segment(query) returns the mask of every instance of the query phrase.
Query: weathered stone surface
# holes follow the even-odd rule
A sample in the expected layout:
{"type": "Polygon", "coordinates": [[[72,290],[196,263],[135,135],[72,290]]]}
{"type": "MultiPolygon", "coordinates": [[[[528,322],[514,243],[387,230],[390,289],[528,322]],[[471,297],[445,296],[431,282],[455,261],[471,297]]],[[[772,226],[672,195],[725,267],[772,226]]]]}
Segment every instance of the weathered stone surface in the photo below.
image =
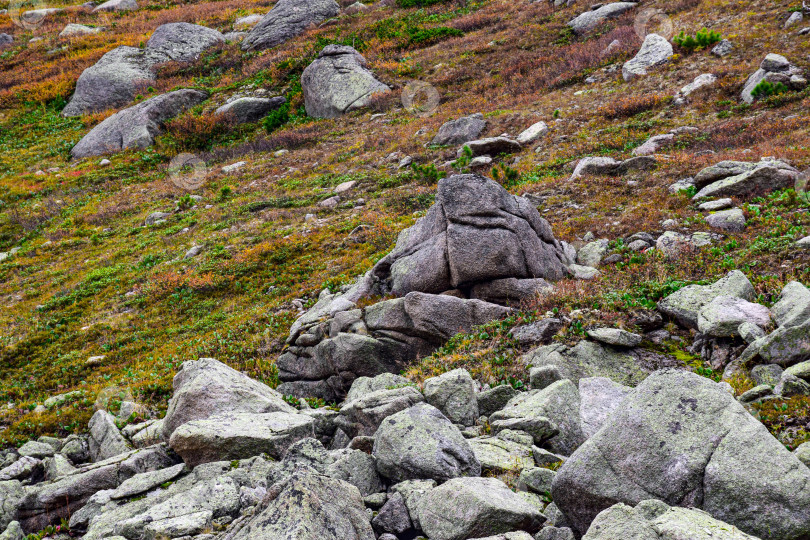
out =
{"type": "Polygon", "coordinates": [[[528,467],[523,469],[518,479],[517,488],[522,491],[530,491],[541,495],[550,494],[553,479],[556,474],[553,470],[540,467],[528,467]]]}
{"type": "Polygon", "coordinates": [[[530,324],[517,327],[512,329],[511,334],[521,345],[544,342],[551,340],[562,328],[562,320],[555,318],[548,318],[530,324]]]}
{"type": "Polygon", "coordinates": [[[717,296],[701,308],[698,315],[698,330],[703,334],[718,337],[734,337],[739,335],[739,326],[745,323],[750,323],[762,328],[767,328],[771,320],[771,313],[767,307],[733,296],[717,296]]]}
{"type": "Polygon", "coordinates": [[[771,308],[772,315],[778,326],[796,326],[810,320],[810,290],[802,284],[796,281],[792,281],[785,285],[778,300],[771,308]]]}
{"type": "MultiPolygon", "coordinates": [[[[389,92],[390,88],[376,79],[372,73],[367,69],[364,57],[351,47],[339,45],[328,45],[319,54],[318,58],[304,70],[301,80],[307,114],[312,117],[325,118],[334,118],[368,105],[374,95],[389,92]]],[[[256,32],[255,28],[251,33],[256,32]]]]}
{"type": "Polygon", "coordinates": [[[53,447],[48,444],[36,441],[28,441],[19,448],[17,452],[20,456],[40,459],[53,456],[55,452],[53,447]]]}
{"type": "Polygon", "coordinates": [[[239,487],[233,479],[221,475],[221,477],[199,482],[188,490],[150,507],[145,511],[131,518],[121,521],[116,527],[116,533],[130,540],[166,535],[173,529],[178,530],[180,536],[200,533],[200,523],[210,523],[211,519],[227,516],[234,517],[240,509],[239,487]],[[205,517],[201,516],[205,512],[205,517]]]}
{"type": "Polygon", "coordinates": [[[314,436],[314,422],[310,416],[285,412],[274,412],[270,413],[236,413],[220,415],[184,423],[172,433],[169,444],[183,459],[188,466],[194,467],[202,463],[248,458],[266,453],[276,459],[280,459],[289,446],[299,440],[314,436]]]}
{"type": "Polygon", "coordinates": [[[407,409],[416,404],[425,401],[423,396],[413,385],[387,390],[383,389],[364,395],[346,403],[341,409],[339,415],[336,419],[336,424],[351,438],[359,436],[373,436],[384,419],[400,411],[407,409]]]}
{"type": "Polygon", "coordinates": [[[486,122],[480,112],[472,115],[449,121],[442,125],[430,143],[432,145],[456,145],[465,143],[477,139],[486,127],[486,122]]]}
{"type": "Polygon", "coordinates": [[[121,46],[106,53],[97,63],[83,71],[76,84],[76,90],[61,114],[67,117],[96,112],[125,105],[131,102],[138,93],[154,82],[156,76],[152,70],[153,66],[165,60],[162,56],[149,51],[126,46],[121,46]]]}
{"type": "Polygon", "coordinates": [[[639,77],[645,76],[650,68],[666,63],[673,54],[673,50],[672,46],[666,38],[657,34],[648,34],[645,38],[641,48],[634,58],[626,62],[622,68],[622,74],[625,81],[629,81],[639,77]]]}
{"type": "Polygon", "coordinates": [[[28,489],[20,504],[17,516],[25,531],[38,531],[51,524],[58,523],[62,519],[67,519],[85,504],[92,495],[101,490],[114,489],[123,481],[139,473],[165,468],[174,464],[162,445],[130,452],[79,469],[73,474],[59,478],[53,482],[39,484],[28,489]]]}
{"type": "Polygon", "coordinates": [[[220,43],[224,43],[224,37],[219,31],[203,26],[182,22],[164,24],[158,27],[152,35],[146,45],[146,49],[164,57],[167,61],[190,62],[198,59],[202,52],[211,47],[220,43]]]}
{"type": "Polygon", "coordinates": [[[688,328],[698,329],[698,316],[701,308],[720,296],[730,296],[749,301],[753,300],[755,296],[754,289],[747,277],[738,270],[734,270],[713,284],[709,285],[692,285],[685,287],[666,297],[658,303],[658,309],[667,316],[674,319],[680,324],[688,328]]]}
{"type": "Polygon", "coordinates": [[[638,5],[633,2],[616,2],[606,4],[594,10],[586,11],[576,17],[567,24],[572,28],[576,34],[584,34],[589,32],[608,19],[615,18],[638,5]]]}
{"type": "Polygon", "coordinates": [[[404,498],[400,493],[396,493],[390,497],[386,503],[380,510],[377,516],[373,519],[372,524],[374,529],[396,534],[400,534],[412,528],[412,524],[404,498]]]}
{"type": "Polygon", "coordinates": [[[457,152],[457,157],[461,157],[464,152],[464,147],[470,148],[473,157],[482,156],[497,156],[501,154],[510,154],[520,151],[521,147],[520,143],[508,137],[502,136],[490,137],[466,142],[457,152]]]}
{"type": "Polygon", "coordinates": [[[122,436],[115,423],[115,418],[109,413],[103,410],[99,410],[94,414],[89,423],[89,436],[88,441],[90,456],[93,461],[101,461],[127,452],[132,449],[128,442],[122,436]]]}
{"type": "Polygon", "coordinates": [[[279,108],[286,102],[286,98],[282,97],[267,98],[249,97],[242,97],[223,105],[216,109],[215,114],[220,115],[225,115],[231,118],[235,123],[240,124],[258,122],[270,112],[279,108]]]}
{"type": "Polygon", "coordinates": [[[785,326],[778,328],[773,332],[762,338],[756,340],[741,354],[741,360],[745,362],[758,358],[764,363],[775,364],[787,366],[810,359],[810,319],[797,326],[785,326]]]}
{"type": "Polygon", "coordinates": [[[479,410],[479,414],[487,416],[503,407],[519,392],[509,385],[500,385],[476,394],[476,398],[479,410]]]}
{"type": "Polygon", "coordinates": [[[97,34],[105,29],[102,27],[92,27],[74,23],[70,23],[65,26],[63,30],[59,33],[59,37],[69,37],[86,35],[97,34]]]}
{"type": "Polygon", "coordinates": [[[376,465],[373,457],[361,450],[343,449],[332,453],[336,460],[326,468],[326,475],[338,479],[343,480],[357,487],[363,497],[384,490],[384,485],[376,470],[376,465]]]}
{"type": "Polygon", "coordinates": [[[490,416],[490,422],[509,419],[519,418],[528,420],[541,418],[545,418],[556,424],[560,433],[546,442],[547,447],[554,452],[570,455],[584,440],[580,420],[580,402],[579,393],[576,385],[569,380],[561,380],[541,390],[521,393],[514,398],[501,410],[494,413],[490,416]]]}
{"type": "Polygon", "coordinates": [[[346,397],[345,404],[347,404],[354,400],[369,394],[382,390],[390,390],[414,385],[406,377],[392,373],[383,373],[373,377],[359,377],[353,381],[346,397]]]}
{"type": "Polygon", "coordinates": [[[476,437],[468,441],[480,465],[482,473],[499,474],[512,472],[517,473],[524,468],[535,464],[531,448],[525,445],[497,437],[476,437]]]}
{"type": "Polygon", "coordinates": [[[580,415],[583,433],[586,439],[592,437],[608,420],[610,416],[621,404],[628,395],[632,392],[631,388],[617,383],[606,377],[581,378],[579,384],[580,406],[580,415]]]}
{"type": "Polygon", "coordinates": [[[523,416],[501,419],[494,419],[490,421],[492,432],[502,437],[504,431],[512,431],[517,430],[531,437],[527,444],[533,443],[538,445],[542,445],[548,440],[557,435],[560,431],[557,425],[546,417],[540,416],[523,416]]]}
{"type": "Polygon", "coordinates": [[[634,386],[640,383],[648,374],[657,369],[679,365],[675,358],[659,355],[649,355],[640,350],[619,349],[591,341],[583,340],[573,347],[556,344],[540,347],[529,353],[522,359],[525,364],[535,367],[555,366],[559,371],[561,377],[572,380],[576,385],[582,377],[607,377],[625,386],[634,386]]]}
{"type": "Polygon", "coordinates": [[[584,266],[589,266],[595,268],[599,266],[602,260],[608,251],[608,240],[604,239],[600,239],[589,243],[582,247],[577,253],[577,263],[584,266]]]}
{"type": "Polygon", "coordinates": [[[241,46],[243,50],[261,50],[276,46],[304,32],[312,25],[317,25],[325,20],[338,15],[340,11],[339,5],[333,0],[280,0],[274,6],[249,33],[244,39],[241,46]]]}
{"type": "Polygon", "coordinates": [[[0,480],[0,529],[4,529],[17,517],[17,510],[25,495],[25,491],[19,480],[0,480]]]}
{"type": "Polygon", "coordinates": [[[672,505],[700,507],[715,517],[765,539],[800,539],[810,531],[810,472],[728,393],[708,379],[681,370],[662,370],[650,376],[625,400],[598,432],[580,447],[560,468],[554,481],[551,495],[577,531],[585,532],[598,513],[616,503],[635,504],[646,499],[658,499],[672,505]]]}
{"type": "Polygon", "coordinates": [[[132,107],[120,111],[107,118],[96,126],[71,149],[71,157],[82,158],[117,152],[132,148],[143,149],[153,144],[156,136],[162,133],[164,123],[184,111],[204,101],[209,96],[205,92],[189,89],[183,89],[170,92],[147,100],[132,107]]]}
{"type": "Polygon", "coordinates": [[[552,285],[542,278],[531,279],[504,278],[477,284],[471,288],[470,293],[471,298],[499,304],[516,306],[522,303],[535,300],[553,291],[552,285]]]}
{"type": "Polygon", "coordinates": [[[11,521],[5,530],[0,536],[0,540],[25,540],[26,536],[20,525],[17,521],[11,521]]]}
{"type": "Polygon", "coordinates": [[[527,145],[534,142],[544,135],[548,133],[549,129],[545,122],[539,121],[527,128],[519,134],[516,140],[520,145],[527,145]]]}
{"type": "Polygon", "coordinates": [[[395,482],[413,479],[431,479],[442,481],[461,476],[476,476],[480,474],[481,467],[469,444],[458,429],[435,408],[427,404],[422,403],[388,417],[380,426],[375,436],[373,455],[376,460],[378,473],[395,482]]]}
{"type": "Polygon", "coordinates": [[[706,221],[712,228],[733,232],[740,232],[745,230],[747,223],[742,210],[737,207],[732,209],[724,210],[713,213],[706,216],[706,221]]]}
{"type": "Polygon", "coordinates": [[[502,482],[494,478],[459,478],[450,480],[425,494],[419,501],[417,509],[418,519],[422,529],[432,540],[460,540],[522,530],[534,533],[541,527],[545,519],[538,509],[513,492],[502,482]]]}
{"type": "Polygon", "coordinates": [[[425,381],[423,390],[426,402],[440,410],[452,423],[472,426],[478,418],[478,406],[474,391],[474,382],[468,371],[464,369],[456,369],[425,381]]]}
{"type": "Polygon", "coordinates": [[[96,7],[92,10],[93,13],[100,12],[129,11],[137,10],[139,6],[135,0],[107,0],[107,1],[96,7]]]}
{"type": "MultiPolygon", "coordinates": [[[[747,198],[755,194],[764,194],[775,190],[794,186],[797,177],[799,173],[796,169],[780,161],[761,161],[761,162],[739,166],[737,162],[720,162],[727,163],[728,170],[742,169],[742,172],[732,175],[722,176],[701,188],[693,198],[697,200],[706,197],[735,197],[747,198]]],[[[701,187],[701,174],[696,175],[696,186],[701,187]]]]}
{"type": "Polygon", "coordinates": [[[176,429],[187,422],[225,413],[260,413],[277,412],[296,413],[295,409],[286,403],[278,392],[214,359],[203,358],[196,361],[186,361],[173,380],[173,392],[163,424],[163,437],[168,440],[176,429]]]}
{"type": "Polygon", "coordinates": [[[303,471],[294,473],[275,499],[248,525],[234,535],[231,540],[250,540],[260,538],[308,540],[376,540],[360,493],[356,488],[347,482],[303,471]]]}
{"type": "Polygon", "coordinates": [[[557,280],[567,275],[562,247],[553,236],[550,226],[527,200],[510,194],[494,181],[475,175],[455,175],[440,181],[435,205],[412,227],[401,233],[395,249],[372,269],[372,275],[381,281],[389,291],[401,295],[414,290],[434,293],[482,282],[505,278],[540,278],[557,280]]]}
{"type": "Polygon", "coordinates": [[[634,347],[640,344],[642,340],[642,336],[616,328],[611,328],[603,327],[589,330],[586,332],[590,338],[605,344],[621,347],[634,347]]]}
{"type": "Polygon", "coordinates": [[[110,493],[110,499],[124,499],[141,494],[172,480],[179,476],[185,469],[185,464],[178,464],[168,468],[138,474],[124,481],[115,490],[110,493]]]}

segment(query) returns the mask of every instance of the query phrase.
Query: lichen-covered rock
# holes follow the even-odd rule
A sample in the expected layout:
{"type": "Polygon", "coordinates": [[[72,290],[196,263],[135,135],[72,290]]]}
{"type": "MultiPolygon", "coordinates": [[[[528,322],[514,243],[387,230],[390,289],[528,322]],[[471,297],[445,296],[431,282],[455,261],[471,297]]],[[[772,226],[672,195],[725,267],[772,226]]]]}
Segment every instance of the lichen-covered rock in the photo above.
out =
{"type": "Polygon", "coordinates": [[[152,35],[146,45],[146,49],[164,57],[166,61],[189,62],[196,60],[207,49],[220,43],[224,43],[224,37],[219,31],[203,26],[182,22],[164,24],[158,27],[152,35]]]}
{"type": "Polygon", "coordinates": [[[614,2],[603,5],[597,9],[583,12],[568,23],[568,26],[577,34],[581,35],[589,32],[594,29],[605,21],[619,16],[627,11],[636,7],[638,3],[632,2],[614,2]]]}
{"type": "Polygon", "coordinates": [[[71,156],[76,159],[113,153],[132,148],[143,149],[153,144],[156,136],[163,132],[165,122],[192,107],[204,101],[208,96],[206,92],[189,89],[182,89],[160,95],[118,112],[107,118],[91,130],[71,149],[71,156]]]}
{"type": "Polygon", "coordinates": [[[487,436],[469,439],[469,443],[477,460],[480,464],[482,473],[494,474],[517,473],[526,467],[533,466],[535,462],[533,456],[532,449],[528,446],[498,437],[487,436]]]}
{"type": "Polygon", "coordinates": [[[162,425],[164,438],[168,440],[177,428],[189,421],[203,419],[220,414],[284,412],[295,414],[296,410],[285,402],[281,394],[261,383],[212,358],[203,358],[196,361],[186,361],[173,380],[173,393],[162,425]]]}
{"type": "Polygon", "coordinates": [[[192,420],[183,424],[172,433],[169,443],[172,449],[180,455],[188,466],[194,467],[202,463],[248,458],[266,453],[276,459],[281,458],[289,446],[299,440],[314,436],[314,421],[307,415],[282,412],[270,413],[236,413],[213,416],[206,419],[192,420]]]}
{"type": "Polygon", "coordinates": [[[647,70],[653,67],[667,62],[673,53],[673,48],[667,39],[657,34],[647,34],[639,51],[634,58],[626,62],[622,68],[622,74],[625,81],[629,81],[636,78],[647,75],[647,70]]]}
{"type": "Polygon", "coordinates": [[[662,370],[650,376],[625,400],[598,432],[582,445],[559,469],[553,484],[553,499],[577,531],[584,534],[598,513],[616,503],[635,504],[646,499],[659,499],[671,505],[699,507],[713,516],[767,540],[799,540],[810,533],[810,471],[805,467],[729,394],[712,381],[682,370],[662,370]]]}
{"type": "Polygon", "coordinates": [[[303,71],[301,81],[307,115],[319,118],[334,118],[368,105],[375,94],[390,92],[390,88],[376,79],[366,67],[366,59],[350,46],[328,45],[319,53],[318,58],[303,71]]]}
{"type": "Polygon", "coordinates": [[[440,411],[453,423],[468,426],[473,425],[478,417],[478,406],[474,391],[474,382],[468,371],[464,369],[457,369],[445,373],[437,377],[430,378],[425,381],[423,390],[426,401],[440,411]]]}
{"type": "Polygon", "coordinates": [[[738,297],[721,295],[713,299],[701,308],[698,315],[698,330],[703,334],[718,337],[734,337],[739,335],[739,326],[745,323],[750,323],[764,329],[770,324],[771,314],[768,308],[760,304],[753,303],[738,297]]]}
{"type": "Polygon", "coordinates": [[[266,116],[270,112],[279,108],[286,102],[286,98],[282,97],[265,98],[253,97],[242,97],[223,105],[216,109],[215,114],[219,115],[223,115],[231,119],[235,123],[240,124],[257,122],[266,116]]]}
{"type": "Polygon", "coordinates": [[[580,408],[580,416],[583,433],[586,439],[592,437],[608,420],[613,412],[618,409],[626,397],[632,392],[632,388],[619,384],[606,377],[581,378],[579,382],[580,408]]]}
{"type": "Polygon", "coordinates": [[[810,290],[801,283],[794,281],[790,281],[782,290],[779,300],[771,308],[772,315],[778,326],[796,326],[810,320],[810,290]]]}
{"type": "Polygon", "coordinates": [[[327,466],[325,474],[333,478],[343,480],[357,487],[362,496],[367,496],[384,490],[384,485],[376,470],[376,465],[372,456],[360,450],[342,449],[331,453],[335,460],[327,466]]]}
{"type": "Polygon", "coordinates": [[[545,445],[554,452],[570,455],[585,440],[582,432],[580,418],[580,399],[578,389],[572,381],[566,379],[556,382],[541,390],[521,393],[514,398],[502,409],[490,415],[490,422],[509,419],[522,419],[527,420],[543,418],[549,420],[559,429],[559,434],[546,441],[545,445]]]}
{"type": "Polygon", "coordinates": [[[17,517],[17,510],[25,494],[25,491],[20,481],[16,480],[0,480],[0,529],[4,529],[17,517]]]}
{"type": "Polygon", "coordinates": [[[481,467],[468,442],[457,428],[435,408],[427,404],[422,403],[388,417],[380,426],[375,436],[373,455],[377,463],[377,470],[383,476],[395,482],[416,479],[431,479],[442,481],[461,476],[476,476],[480,474],[481,467]]]}
{"type": "Polygon", "coordinates": [[[422,529],[432,540],[462,540],[521,530],[535,533],[546,520],[540,510],[509,489],[503,482],[494,478],[455,478],[426,493],[420,498],[417,509],[418,519],[422,529]]]}
{"type": "Polygon", "coordinates": [[[251,540],[259,538],[276,539],[317,540],[376,540],[370,522],[370,517],[366,512],[361,495],[357,488],[344,481],[315,474],[304,470],[293,473],[289,480],[282,485],[279,493],[266,508],[233,536],[231,540],[251,540]]]}
{"type": "Polygon", "coordinates": [[[276,46],[306,31],[310,26],[318,24],[329,18],[337,16],[340,12],[340,6],[333,0],[280,0],[253,28],[244,39],[241,46],[243,50],[261,50],[276,46]]]}
{"type": "Polygon", "coordinates": [[[430,145],[456,145],[465,143],[477,139],[486,127],[486,122],[480,112],[472,115],[445,122],[439,129],[437,133],[431,141],[430,145]]]}
{"type": "Polygon", "coordinates": [[[713,284],[709,285],[690,285],[679,290],[662,299],[658,304],[658,308],[662,313],[675,320],[680,324],[688,328],[698,329],[698,318],[701,308],[720,296],[729,296],[739,298],[748,301],[753,301],[755,294],[753,286],[745,275],[738,270],[734,270],[713,284]]]}
{"type": "Polygon", "coordinates": [[[423,396],[414,386],[406,386],[400,388],[384,389],[363,395],[351,401],[347,400],[336,419],[336,424],[351,438],[359,436],[373,436],[384,419],[398,412],[409,408],[416,404],[425,401],[423,396]]]}
{"type": "Polygon", "coordinates": [[[796,179],[799,174],[798,170],[779,160],[765,160],[756,163],[736,162],[722,162],[703,170],[695,178],[695,185],[700,189],[692,199],[698,200],[707,197],[729,197],[733,196],[747,198],[755,194],[764,194],[775,190],[794,186],[796,179]]]}
{"type": "Polygon", "coordinates": [[[89,428],[90,434],[88,441],[90,454],[92,461],[99,461],[107,459],[120,454],[126,453],[132,449],[130,445],[121,434],[116,425],[114,416],[103,410],[99,410],[94,414],[89,423],[89,428]]]}

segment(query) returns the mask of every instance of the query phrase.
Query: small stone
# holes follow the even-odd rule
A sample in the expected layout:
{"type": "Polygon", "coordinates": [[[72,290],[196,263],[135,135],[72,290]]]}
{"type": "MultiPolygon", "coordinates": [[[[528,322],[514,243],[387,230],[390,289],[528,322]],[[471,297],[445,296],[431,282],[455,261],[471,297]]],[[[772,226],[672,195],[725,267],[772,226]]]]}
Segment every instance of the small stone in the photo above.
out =
{"type": "Polygon", "coordinates": [[[588,336],[597,341],[611,345],[623,347],[634,347],[640,344],[642,340],[642,336],[616,328],[599,328],[586,331],[588,336]]]}
{"type": "Polygon", "coordinates": [[[751,377],[758,386],[764,385],[775,386],[779,381],[783,372],[783,368],[776,364],[761,364],[752,368],[751,373],[751,377]]]}
{"type": "Polygon", "coordinates": [[[533,390],[537,390],[545,388],[556,382],[565,378],[559,367],[554,365],[547,365],[543,366],[530,368],[530,385],[533,390]]]}
{"type": "Polygon", "coordinates": [[[746,227],[746,220],[742,210],[738,208],[732,208],[734,209],[725,210],[714,213],[706,217],[706,220],[709,225],[715,228],[732,232],[742,232],[746,227]]]}
{"type": "Polygon", "coordinates": [[[697,209],[704,211],[714,211],[723,210],[729,208],[733,205],[732,199],[728,198],[724,198],[716,200],[705,202],[699,205],[697,209]]]}
{"type": "Polygon", "coordinates": [[[773,394],[773,387],[770,385],[759,385],[754,388],[743,393],[738,399],[742,403],[750,403],[762,399],[762,398],[773,394]]]}
{"type": "Polygon", "coordinates": [[[718,57],[722,57],[726,56],[731,53],[734,48],[733,44],[727,39],[722,39],[711,51],[712,54],[718,57]]]}

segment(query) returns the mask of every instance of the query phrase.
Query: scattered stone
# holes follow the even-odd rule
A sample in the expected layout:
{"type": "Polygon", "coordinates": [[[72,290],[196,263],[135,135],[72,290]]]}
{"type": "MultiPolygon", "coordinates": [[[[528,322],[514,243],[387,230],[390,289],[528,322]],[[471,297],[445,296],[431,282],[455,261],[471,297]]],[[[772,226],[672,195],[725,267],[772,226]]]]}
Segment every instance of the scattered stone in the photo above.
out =
{"type": "Polygon", "coordinates": [[[249,97],[242,97],[228,103],[216,109],[215,114],[220,115],[226,115],[232,118],[237,124],[241,124],[258,122],[270,112],[279,108],[286,102],[286,98],[282,97],[265,98],[249,97]]]}
{"type": "Polygon", "coordinates": [[[570,179],[574,180],[586,175],[621,175],[633,170],[650,170],[655,166],[656,162],[655,158],[651,156],[638,156],[622,161],[618,161],[609,157],[589,157],[583,158],[578,162],[570,179]]]}
{"type": "Polygon", "coordinates": [[[581,35],[589,32],[606,20],[617,17],[629,10],[634,8],[639,4],[632,2],[616,2],[605,4],[594,10],[587,11],[574,18],[568,24],[576,34],[581,35]]]}
{"type": "Polygon", "coordinates": [[[642,340],[642,336],[616,328],[598,328],[587,331],[588,336],[593,339],[602,343],[622,347],[634,347],[640,344],[642,340]]]}
{"type": "Polygon", "coordinates": [[[741,99],[748,104],[752,103],[757,98],[753,95],[753,91],[761,81],[767,81],[773,83],[781,83],[799,90],[803,89],[807,85],[807,81],[801,76],[802,70],[788,61],[785,57],[778,54],[771,53],[767,55],[760,65],[760,68],[747,79],[741,94],[741,99]]]}
{"type": "Polygon", "coordinates": [[[474,382],[468,371],[464,369],[457,369],[445,373],[437,377],[430,378],[425,381],[423,391],[426,401],[440,411],[453,423],[468,426],[473,425],[478,417],[478,407],[474,392],[474,382]]]}
{"type": "Polygon", "coordinates": [[[699,205],[697,209],[704,211],[714,211],[723,210],[729,208],[734,205],[732,199],[728,198],[724,198],[716,200],[705,202],[699,205]]]}
{"type": "MultiPolygon", "coordinates": [[[[301,80],[307,114],[313,117],[324,118],[334,118],[368,105],[374,95],[389,92],[390,88],[376,79],[372,73],[366,69],[366,59],[350,46],[328,45],[319,54],[317,59],[304,70],[301,80]]],[[[259,24],[251,33],[256,32],[263,23],[259,24]]],[[[313,8],[308,6],[307,11],[313,8]]]]}
{"type": "Polygon", "coordinates": [[[100,12],[127,11],[137,10],[139,7],[136,0],[107,0],[107,1],[96,7],[92,11],[93,13],[100,12]]]}
{"type": "Polygon", "coordinates": [[[801,283],[793,281],[785,285],[782,291],[779,300],[771,307],[771,312],[778,326],[783,327],[797,326],[810,319],[810,290],[801,283]]]}
{"type": "Polygon", "coordinates": [[[701,308],[720,296],[730,296],[749,301],[753,300],[755,296],[755,291],[747,277],[738,270],[734,270],[721,279],[711,285],[691,285],[683,288],[662,299],[658,304],[658,309],[665,315],[675,320],[684,327],[698,329],[698,316],[701,308]]]}
{"type": "Polygon", "coordinates": [[[66,25],[64,29],[59,33],[59,37],[70,37],[87,35],[98,34],[105,29],[102,27],[92,27],[80,24],[71,23],[66,25]]]}
{"type": "Polygon", "coordinates": [[[718,57],[722,57],[726,56],[732,52],[734,48],[733,43],[726,39],[723,39],[716,45],[712,48],[711,53],[718,57]]]}
{"type": "Polygon", "coordinates": [[[584,246],[578,251],[576,260],[577,264],[594,268],[599,266],[603,258],[608,253],[609,243],[607,239],[601,239],[589,243],[584,246]]]}
{"type": "Polygon", "coordinates": [[[751,323],[763,329],[770,324],[771,316],[769,309],[759,304],[753,303],[735,296],[725,296],[721,295],[714,298],[700,309],[698,316],[698,330],[703,334],[718,337],[734,337],[739,335],[738,330],[743,323],[751,323]]]}
{"type": "Polygon", "coordinates": [[[438,146],[463,144],[477,139],[486,127],[486,122],[480,112],[472,115],[449,121],[442,125],[432,140],[430,144],[438,146]]]}
{"type": "Polygon", "coordinates": [[[641,48],[634,58],[626,62],[622,68],[622,74],[625,81],[629,81],[639,77],[647,75],[647,71],[651,68],[666,63],[673,54],[673,50],[672,46],[667,39],[657,34],[648,34],[645,38],[641,48]]]}
{"type": "Polygon", "coordinates": [[[243,50],[261,50],[274,47],[302,33],[311,26],[319,24],[327,19],[337,16],[340,12],[340,6],[333,0],[280,0],[253,28],[245,38],[241,46],[243,50]]]}
{"type": "Polygon", "coordinates": [[[660,149],[670,145],[675,141],[675,135],[671,134],[664,134],[662,135],[657,135],[650,138],[644,143],[633,150],[631,155],[638,156],[645,156],[655,154],[660,149]]]}
{"type": "Polygon", "coordinates": [[[456,427],[433,406],[422,403],[397,413],[387,418],[380,426],[375,436],[373,452],[379,474],[395,482],[416,479],[431,479],[442,481],[461,476],[479,476],[481,467],[469,444],[456,427]]]}
{"type": "Polygon", "coordinates": [[[443,540],[461,540],[521,530],[533,533],[538,531],[546,519],[538,508],[510,490],[503,482],[494,478],[456,478],[449,481],[423,495],[417,505],[418,520],[422,530],[432,539],[443,540]],[[448,519],[448,516],[464,516],[464,519],[448,519]]]}
{"type": "Polygon", "coordinates": [[[581,378],[579,382],[580,406],[580,415],[583,433],[586,438],[590,438],[605,424],[612,414],[622,403],[627,396],[632,392],[631,388],[617,383],[606,377],[581,378]]]}
{"type": "Polygon", "coordinates": [[[494,412],[503,408],[518,392],[510,385],[503,384],[476,394],[476,398],[479,410],[479,414],[489,416],[494,412]]]}
{"type": "Polygon", "coordinates": [[[599,512],[616,503],[635,504],[645,499],[656,498],[673,505],[696,506],[727,522],[764,538],[799,538],[810,531],[810,486],[810,470],[805,467],[728,393],[712,381],[689,372],[673,369],[660,371],[650,376],[629,395],[598,432],[581,446],[558,470],[552,489],[553,499],[577,531],[584,533],[599,512]],[[767,512],[752,511],[767,507],[767,512]]]}
{"type": "Polygon", "coordinates": [[[121,434],[115,422],[115,418],[108,411],[100,410],[94,414],[89,423],[89,436],[88,441],[90,456],[93,461],[100,461],[129,452],[132,448],[121,434]]]}
{"type": "Polygon", "coordinates": [[[520,145],[527,145],[536,141],[541,137],[548,133],[549,129],[545,122],[540,121],[527,128],[519,134],[516,140],[520,145]]]}
{"type": "Polygon", "coordinates": [[[706,217],[706,222],[714,228],[731,232],[742,232],[746,227],[746,221],[743,212],[740,208],[732,208],[734,209],[724,210],[711,214],[706,217]]]}
{"type": "Polygon", "coordinates": [[[158,96],[118,112],[107,118],[96,126],[71,149],[71,155],[74,159],[113,153],[132,148],[142,149],[152,145],[155,137],[163,132],[163,123],[205,100],[208,96],[205,92],[188,89],[182,89],[158,96]]]}
{"type": "Polygon", "coordinates": [[[525,325],[513,328],[511,332],[512,337],[517,340],[520,345],[526,345],[550,341],[562,328],[562,320],[555,318],[548,318],[525,325]]]}

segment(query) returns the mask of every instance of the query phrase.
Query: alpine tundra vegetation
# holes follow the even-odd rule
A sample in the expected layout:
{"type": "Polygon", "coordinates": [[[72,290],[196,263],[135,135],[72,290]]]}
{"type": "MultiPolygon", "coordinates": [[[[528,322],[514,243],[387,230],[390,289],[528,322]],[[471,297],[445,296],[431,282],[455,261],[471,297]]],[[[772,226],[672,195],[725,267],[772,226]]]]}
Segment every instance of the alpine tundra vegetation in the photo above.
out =
{"type": "Polygon", "coordinates": [[[810,4],[796,0],[606,0],[201,0],[0,0],[0,540],[810,540],[810,27],[810,4]]]}

